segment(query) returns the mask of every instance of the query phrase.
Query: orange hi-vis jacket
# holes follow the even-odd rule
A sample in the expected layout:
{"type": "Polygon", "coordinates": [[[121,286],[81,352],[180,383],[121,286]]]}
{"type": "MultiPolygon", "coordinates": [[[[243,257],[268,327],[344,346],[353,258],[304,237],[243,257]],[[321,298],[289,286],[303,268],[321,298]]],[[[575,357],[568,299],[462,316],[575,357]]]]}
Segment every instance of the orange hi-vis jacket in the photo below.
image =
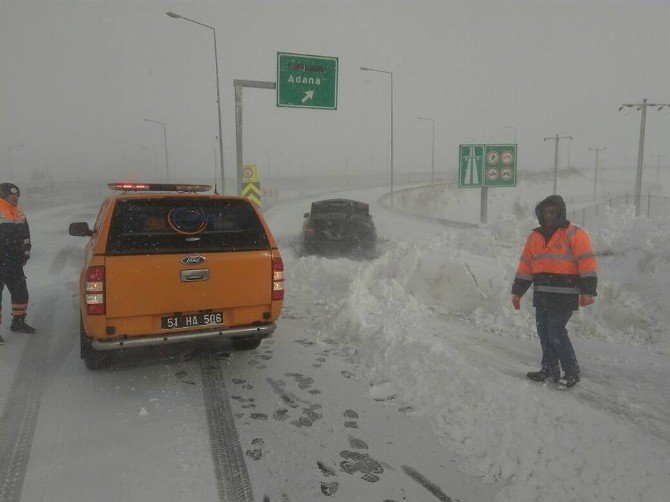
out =
{"type": "Polygon", "coordinates": [[[534,291],[533,306],[547,308],[578,309],[579,294],[595,296],[597,284],[597,262],[592,250],[590,239],[588,233],[570,222],[566,227],[558,227],[547,243],[539,228],[532,231],[527,240],[520,259],[512,291],[512,294],[523,295],[532,283],[534,291]]]}
{"type": "Polygon", "coordinates": [[[0,267],[20,267],[26,262],[30,255],[30,250],[31,246],[29,229],[25,215],[18,207],[12,205],[4,199],[0,198],[0,267]]]}

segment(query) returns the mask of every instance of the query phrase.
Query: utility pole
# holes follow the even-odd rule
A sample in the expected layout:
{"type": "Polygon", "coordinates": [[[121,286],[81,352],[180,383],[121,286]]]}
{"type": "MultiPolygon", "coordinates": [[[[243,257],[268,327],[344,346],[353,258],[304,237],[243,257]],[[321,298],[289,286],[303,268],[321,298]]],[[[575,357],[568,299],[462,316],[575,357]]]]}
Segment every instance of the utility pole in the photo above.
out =
{"type": "Polygon", "coordinates": [[[560,139],[568,139],[572,140],[573,138],[570,136],[561,136],[557,132],[556,136],[544,138],[544,141],[553,140],[555,141],[555,155],[554,162],[553,185],[553,194],[556,195],[557,191],[557,181],[558,159],[558,145],[560,139]]]}
{"type": "Polygon", "coordinates": [[[656,107],[660,111],[663,107],[670,106],[670,104],[660,104],[648,103],[646,98],[644,98],[642,103],[632,104],[622,104],[618,111],[622,111],[624,107],[635,107],[639,111],[641,111],[641,119],[639,145],[637,170],[635,194],[635,216],[639,216],[640,212],[640,208],[642,176],[642,172],[644,152],[644,144],[646,121],[646,117],[647,107],[656,107]]]}
{"type": "Polygon", "coordinates": [[[594,182],[593,201],[596,202],[597,181],[598,169],[598,164],[599,152],[602,151],[606,150],[608,148],[605,146],[603,147],[589,147],[589,151],[596,151],[595,169],[594,182]]]}
{"type": "Polygon", "coordinates": [[[660,160],[661,158],[666,156],[666,154],[657,154],[652,157],[655,157],[657,161],[657,166],[656,175],[657,173],[656,180],[656,185],[659,186],[660,184],[660,160]]]}

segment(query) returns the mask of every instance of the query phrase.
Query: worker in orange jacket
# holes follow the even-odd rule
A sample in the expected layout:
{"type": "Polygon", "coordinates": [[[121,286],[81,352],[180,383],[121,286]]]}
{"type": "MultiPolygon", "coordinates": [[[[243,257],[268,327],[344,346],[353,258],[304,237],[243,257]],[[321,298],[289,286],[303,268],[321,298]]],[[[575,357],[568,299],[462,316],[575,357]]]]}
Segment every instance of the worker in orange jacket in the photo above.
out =
{"type": "MultiPolygon", "coordinates": [[[[12,321],[10,327],[11,332],[26,333],[34,333],[36,330],[25,322],[29,297],[23,268],[30,256],[31,245],[29,228],[25,215],[17,206],[20,195],[19,187],[11,183],[0,183],[0,299],[5,285],[11,294],[12,312],[12,321]]],[[[0,345],[5,342],[0,335],[0,345]]],[[[2,319],[1,304],[0,306],[0,322],[2,319]]]]}
{"type": "Polygon", "coordinates": [[[544,381],[550,378],[566,387],[573,387],[580,379],[580,371],[573,346],[568,336],[566,326],[574,310],[593,304],[597,286],[597,265],[588,233],[566,220],[566,205],[561,196],[552,195],[540,202],[534,210],[541,226],[532,231],[528,237],[520,259],[512,289],[512,305],[519,311],[521,297],[533,284],[533,305],[536,309],[536,325],[542,348],[541,370],[529,372],[526,377],[535,381],[544,381]],[[560,367],[564,373],[561,378],[560,367]]]}

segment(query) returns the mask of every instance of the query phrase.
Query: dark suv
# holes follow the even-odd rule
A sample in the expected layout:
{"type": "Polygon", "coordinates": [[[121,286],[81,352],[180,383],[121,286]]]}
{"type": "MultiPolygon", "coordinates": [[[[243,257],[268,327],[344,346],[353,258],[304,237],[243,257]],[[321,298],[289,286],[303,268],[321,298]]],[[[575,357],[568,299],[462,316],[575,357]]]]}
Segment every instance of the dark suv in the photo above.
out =
{"type": "Polygon", "coordinates": [[[368,258],[373,258],[376,253],[376,246],[377,238],[375,226],[369,211],[369,204],[347,199],[330,199],[311,203],[311,212],[305,213],[301,239],[301,254],[339,255],[368,258]]]}

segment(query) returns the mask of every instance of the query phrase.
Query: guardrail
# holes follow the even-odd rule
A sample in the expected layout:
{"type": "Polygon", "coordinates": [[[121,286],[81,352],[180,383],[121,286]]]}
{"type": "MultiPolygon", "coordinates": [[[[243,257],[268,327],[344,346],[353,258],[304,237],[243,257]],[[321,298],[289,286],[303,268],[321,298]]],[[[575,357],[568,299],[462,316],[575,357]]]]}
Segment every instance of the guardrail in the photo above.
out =
{"type": "Polygon", "coordinates": [[[405,197],[413,191],[419,190],[439,192],[443,191],[446,186],[453,185],[453,183],[444,181],[446,182],[438,182],[434,184],[423,184],[412,187],[395,190],[393,199],[395,204],[391,205],[391,193],[386,193],[378,198],[378,202],[388,211],[425,221],[431,221],[448,227],[457,228],[473,228],[478,226],[477,224],[465,222],[444,218],[430,216],[400,209],[405,201],[405,197]]]}
{"type": "MultiPolygon", "coordinates": [[[[379,201],[384,208],[390,211],[426,220],[431,220],[447,226],[464,228],[477,226],[477,224],[463,222],[445,218],[434,217],[408,210],[402,209],[409,195],[413,192],[420,190],[429,194],[433,192],[437,193],[442,191],[453,183],[442,182],[431,185],[419,185],[396,190],[394,194],[395,205],[391,205],[390,194],[386,193],[380,197],[379,201]]],[[[598,222],[599,216],[605,215],[605,208],[615,208],[629,206],[634,204],[634,195],[627,193],[620,196],[610,197],[596,204],[569,211],[567,215],[569,220],[579,225],[584,226],[588,225],[594,227],[598,222]]],[[[666,217],[670,215],[670,197],[648,194],[641,198],[641,204],[640,213],[643,217],[652,218],[666,217]]]]}
{"type": "MultiPolygon", "coordinates": [[[[634,204],[635,196],[627,193],[624,195],[610,198],[597,204],[568,212],[568,219],[573,222],[584,226],[588,223],[596,223],[599,213],[602,215],[606,207],[612,208],[628,206],[634,204]]],[[[648,194],[641,198],[640,214],[648,218],[653,218],[670,215],[670,197],[648,194]]]]}

